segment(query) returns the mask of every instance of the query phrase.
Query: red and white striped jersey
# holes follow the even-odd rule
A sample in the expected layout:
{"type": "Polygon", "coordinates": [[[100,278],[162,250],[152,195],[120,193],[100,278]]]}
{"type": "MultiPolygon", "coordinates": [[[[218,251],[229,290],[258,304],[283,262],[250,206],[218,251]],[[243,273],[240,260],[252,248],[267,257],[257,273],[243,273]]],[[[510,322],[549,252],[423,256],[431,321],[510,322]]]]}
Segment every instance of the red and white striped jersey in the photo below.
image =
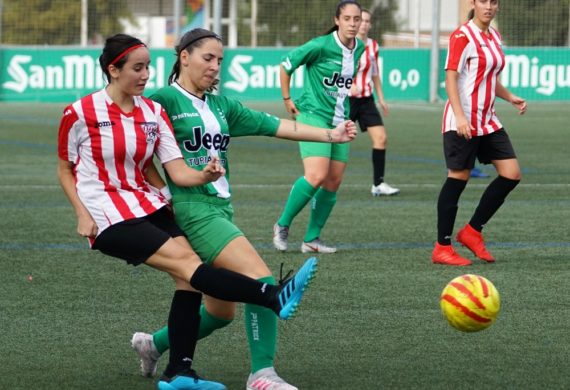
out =
{"type": "Polygon", "coordinates": [[[351,97],[364,98],[372,95],[374,86],[372,80],[372,75],[379,75],[378,65],[379,47],[376,40],[368,38],[365,46],[365,50],[359,60],[357,73],[353,80],[355,88],[351,89],[351,97]],[[352,94],[353,90],[357,93],[352,94]]]}
{"type": "MultiPolygon", "coordinates": [[[[494,106],[496,93],[496,87],[500,72],[504,69],[505,61],[500,34],[490,26],[488,34],[482,32],[475,23],[471,20],[454,31],[450,37],[445,69],[457,71],[459,75],[458,80],[459,95],[462,108],[467,118],[476,130],[471,133],[474,137],[488,134],[500,129],[502,125],[496,115],[494,106]]],[[[455,115],[448,99],[445,105],[442,126],[442,132],[457,130],[455,115]]]]}
{"type": "Polygon", "coordinates": [[[78,196],[97,224],[99,234],[109,226],[125,220],[146,216],[166,205],[165,199],[152,187],[146,182],[143,171],[152,160],[154,153],[164,163],[182,157],[174,137],[172,127],[166,114],[161,105],[147,98],[138,96],[134,97],[135,107],[131,113],[124,113],[111,99],[104,89],[86,96],[65,108],[60,124],[58,142],[58,158],[75,163],[74,174],[78,196]]]}

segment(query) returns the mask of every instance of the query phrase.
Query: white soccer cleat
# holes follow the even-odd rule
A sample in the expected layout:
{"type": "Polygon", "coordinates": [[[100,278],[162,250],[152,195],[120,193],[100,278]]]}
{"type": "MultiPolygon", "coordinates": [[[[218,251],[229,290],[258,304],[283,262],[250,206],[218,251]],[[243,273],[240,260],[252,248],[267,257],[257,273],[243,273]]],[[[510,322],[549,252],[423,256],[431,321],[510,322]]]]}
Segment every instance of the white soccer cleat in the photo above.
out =
{"type": "Polygon", "coordinates": [[[156,374],[158,361],[161,355],[155,347],[152,335],[141,332],[136,332],[133,336],[131,342],[132,347],[139,356],[141,364],[141,375],[147,377],[152,377],[156,374]]]}
{"type": "Polygon", "coordinates": [[[247,382],[246,389],[249,390],[298,390],[298,388],[289,384],[279,377],[275,371],[274,367],[270,367],[259,370],[254,374],[250,374],[247,382]]]}
{"type": "Polygon", "coordinates": [[[377,186],[372,185],[371,192],[372,196],[389,196],[399,194],[400,190],[391,186],[384,182],[382,183],[381,183],[377,186]]]}
{"type": "Polygon", "coordinates": [[[337,252],[337,248],[334,247],[330,247],[324,244],[321,240],[317,238],[317,239],[314,240],[309,242],[303,242],[301,246],[301,249],[302,253],[333,253],[337,252]]]}
{"type": "Polygon", "coordinates": [[[286,251],[288,247],[288,239],[289,227],[285,227],[281,226],[276,223],[273,228],[273,243],[276,250],[282,251],[286,251]]]}

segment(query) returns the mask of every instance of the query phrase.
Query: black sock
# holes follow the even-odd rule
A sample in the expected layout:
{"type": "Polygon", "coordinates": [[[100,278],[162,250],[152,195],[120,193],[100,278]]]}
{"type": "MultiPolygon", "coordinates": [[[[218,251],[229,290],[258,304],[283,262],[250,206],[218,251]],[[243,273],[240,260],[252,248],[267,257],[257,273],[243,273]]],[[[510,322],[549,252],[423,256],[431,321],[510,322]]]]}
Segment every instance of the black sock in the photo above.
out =
{"type": "Polygon", "coordinates": [[[280,287],[263,283],[238,273],[225,269],[217,269],[202,263],[196,270],[190,280],[191,286],[205,294],[218,299],[235,302],[240,302],[253,304],[269,308],[278,313],[280,309],[277,296],[280,287]]]}
{"type": "Polygon", "coordinates": [[[451,245],[451,238],[458,208],[458,202],[461,194],[465,188],[467,181],[451,178],[447,178],[440,192],[437,207],[437,239],[439,244],[444,245],[451,245]]]}
{"type": "Polygon", "coordinates": [[[514,180],[499,176],[490,183],[483,194],[477,207],[469,223],[474,229],[480,232],[482,231],[483,227],[491,218],[504,202],[507,196],[518,184],[521,180],[514,180]]]}
{"type": "Polygon", "coordinates": [[[197,341],[200,322],[200,316],[199,312],[201,303],[202,294],[196,292],[181,290],[176,290],[172,302],[168,320],[168,332],[170,347],[170,356],[168,365],[164,373],[169,379],[181,371],[191,368],[194,353],[197,341]]]}
{"type": "Polygon", "coordinates": [[[373,182],[375,186],[381,184],[384,180],[385,166],[386,150],[376,149],[372,149],[372,153],[373,175],[373,182]]]}

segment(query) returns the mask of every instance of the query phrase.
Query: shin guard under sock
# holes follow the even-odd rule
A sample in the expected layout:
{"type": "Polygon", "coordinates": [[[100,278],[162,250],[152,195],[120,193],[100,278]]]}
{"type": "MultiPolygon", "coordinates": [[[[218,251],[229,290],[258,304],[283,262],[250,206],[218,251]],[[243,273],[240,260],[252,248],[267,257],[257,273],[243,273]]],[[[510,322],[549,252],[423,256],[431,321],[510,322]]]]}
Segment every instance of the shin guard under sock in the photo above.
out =
{"type": "Polygon", "coordinates": [[[517,186],[520,180],[514,180],[499,176],[490,183],[483,194],[477,207],[469,223],[474,229],[480,232],[482,231],[483,227],[491,218],[501,206],[510,192],[517,186]]]}
{"type": "MultiPolygon", "coordinates": [[[[254,373],[261,369],[273,366],[276,351],[277,335],[277,317],[272,310],[257,305],[247,304],[244,307],[245,326],[251,357],[251,372],[254,373]]],[[[264,278],[259,279],[259,281],[273,285],[277,284],[272,275],[264,278]]]]}
{"type": "Polygon", "coordinates": [[[386,154],[386,150],[378,149],[372,149],[372,153],[373,175],[373,183],[376,187],[384,181],[385,165],[386,154]]]}
{"type": "Polygon", "coordinates": [[[181,290],[176,290],[172,302],[168,320],[168,332],[170,344],[170,352],[169,363],[163,375],[171,377],[183,370],[191,368],[195,349],[200,321],[199,309],[201,302],[202,294],[196,292],[181,290]]]}
{"type": "Polygon", "coordinates": [[[304,239],[305,242],[309,242],[320,237],[320,233],[327,221],[337,200],[337,193],[326,190],[322,187],[315,193],[314,197],[306,233],[304,239]]]}
{"type": "Polygon", "coordinates": [[[215,298],[227,301],[236,302],[251,303],[272,309],[277,314],[279,310],[279,304],[277,296],[278,291],[278,287],[257,281],[241,274],[223,268],[217,269],[202,263],[195,271],[190,280],[190,285],[205,294],[215,298]]]}
{"type": "Polygon", "coordinates": [[[289,227],[294,219],[297,215],[313,197],[318,188],[313,187],[304,177],[300,177],[294,184],[291,190],[283,211],[278,221],[277,222],[280,226],[289,227]]]}
{"type": "Polygon", "coordinates": [[[458,208],[458,202],[461,194],[466,187],[467,181],[451,178],[447,178],[440,192],[437,205],[437,239],[439,244],[444,245],[451,245],[451,238],[458,208]]]}

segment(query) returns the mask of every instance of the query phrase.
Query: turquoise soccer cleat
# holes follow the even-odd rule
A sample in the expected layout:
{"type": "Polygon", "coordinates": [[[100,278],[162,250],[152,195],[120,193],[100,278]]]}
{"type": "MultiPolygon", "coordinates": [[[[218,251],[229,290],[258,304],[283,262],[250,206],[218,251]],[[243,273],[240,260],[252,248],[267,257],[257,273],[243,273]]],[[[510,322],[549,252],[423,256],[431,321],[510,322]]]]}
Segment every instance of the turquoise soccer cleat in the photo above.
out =
{"type": "Polygon", "coordinates": [[[280,304],[279,317],[285,321],[294,315],[306,289],[313,278],[317,270],[317,266],[318,260],[314,257],[310,257],[292,278],[287,279],[281,284],[279,293],[278,294],[279,306],[280,304]]]}

